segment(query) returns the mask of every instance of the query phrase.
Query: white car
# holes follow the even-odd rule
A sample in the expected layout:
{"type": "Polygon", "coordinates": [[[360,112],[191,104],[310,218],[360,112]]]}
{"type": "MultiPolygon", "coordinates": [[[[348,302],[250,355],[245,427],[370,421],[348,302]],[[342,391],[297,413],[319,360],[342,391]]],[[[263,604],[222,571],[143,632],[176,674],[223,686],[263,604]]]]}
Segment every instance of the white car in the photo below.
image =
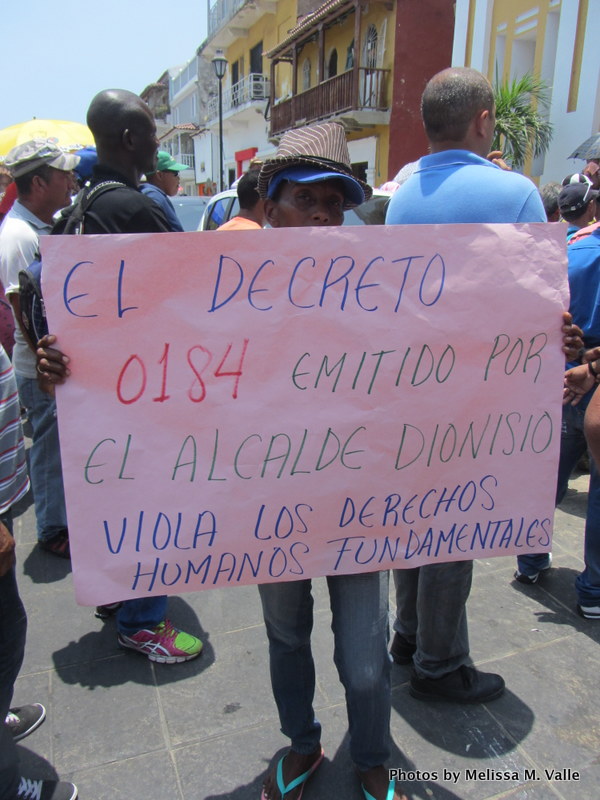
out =
{"type": "MultiPolygon", "coordinates": [[[[200,221],[198,230],[215,230],[237,214],[239,210],[239,204],[236,189],[228,189],[210,198],[200,221]]],[[[344,225],[377,225],[384,224],[387,205],[392,193],[374,189],[372,198],[360,206],[344,211],[344,225]]]]}

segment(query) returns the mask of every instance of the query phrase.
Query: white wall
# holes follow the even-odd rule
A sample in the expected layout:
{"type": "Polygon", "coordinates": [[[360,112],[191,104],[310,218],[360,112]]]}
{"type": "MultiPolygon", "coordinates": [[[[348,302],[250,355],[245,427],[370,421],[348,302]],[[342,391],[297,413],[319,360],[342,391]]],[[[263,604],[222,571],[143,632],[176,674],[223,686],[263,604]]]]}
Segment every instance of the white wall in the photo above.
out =
{"type": "MultiPolygon", "coordinates": [[[[493,7],[493,0],[477,0],[475,11],[473,34],[473,43],[470,66],[487,74],[487,67],[489,55],[489,45],[493,7]]],[[[465,54],[468,20],[469,0],[456,0],[455,13],[455,32],[453,45],[452,66],[465,66],[465,54]]]]}
{"type": "Polygon", "coordinates": [[[373,187],[376,173],[377,137],[369,137],[362,139],[349,141],[348,146],[351,163],[368,162],[366,181],[373,187]]]}
{"type": "Polygon", "coordinates": [[[553,180],[560,180],[568,174],[581,169],[585,164],[583,160],[568,159],[568,155],[587,138],[598,130],[599,114],[598,82],[600,77],[600,50],[596,40],[595,27],[600,11],[600,0],[590,0],[586,36],[584,43],[581,75],[576,110],[571,112],[567,111],[571,74],[571,65],[576,29],[576,15],[572,6],[567,3],[562,3],[557,39],[557,54],[553,80],[553,90],[550,120],[554,126],[554,136],[545,160],[545,167],[541,177],[541,184],[553,180]]]}
{"type": "MultiPolygon", "coordinates": [[[[237,168],[235,157],[235,153],[244,150],[254,147],[258,148],[256,156],[263,159],[270,155],[274,154],[276,148],[268,140],[268,123],[260,112],[252,114],[245,114],[245,119],[241,119],[235,115],[229,117],[224,120],[223,132],[224,170],[224,179],[227,183],[228,170],[237,168]]],[[[211,128],[214,138],[214,149],[216,156],[215,180],[218,184],[218,124],[211,128]]]]}
{"type": "Polygon", "coordinates": [[[205,183],[208,178],[218,183],[218,139],[209,132],[207,131],[193,137],[195,161],[195,180],[197,184],[205,183]]]}

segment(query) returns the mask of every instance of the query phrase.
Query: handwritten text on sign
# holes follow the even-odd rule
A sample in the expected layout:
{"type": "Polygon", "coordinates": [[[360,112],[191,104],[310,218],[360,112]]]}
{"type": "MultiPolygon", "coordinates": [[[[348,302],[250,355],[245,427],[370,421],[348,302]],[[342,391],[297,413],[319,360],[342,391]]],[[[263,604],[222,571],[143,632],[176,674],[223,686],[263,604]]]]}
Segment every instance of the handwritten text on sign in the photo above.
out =
{"type": "Polygon", "coordinates": [[[59,424],[77,593],[80,602],[94,604],[130,597],[331,574],[416,566],[424,563],[549,549],[560,426],[561,311],[567,307],[564,233],[559,226],[460,225],[247,231],[123,236],[43,237],[43,284],[51,329],[71,361],[72,375],[58,393],[59,424]]]}

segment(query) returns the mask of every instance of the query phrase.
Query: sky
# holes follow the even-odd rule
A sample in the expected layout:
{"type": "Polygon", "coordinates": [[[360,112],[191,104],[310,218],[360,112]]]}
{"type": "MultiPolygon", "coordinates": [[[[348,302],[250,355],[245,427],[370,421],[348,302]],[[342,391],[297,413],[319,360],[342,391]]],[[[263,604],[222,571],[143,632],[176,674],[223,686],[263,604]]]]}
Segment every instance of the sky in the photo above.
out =
{"type": "Polygon", "coordinates": [[[208,0],[178,0],[172,5],[162,0],[105,0],[92,4],[71,0],[51,3],[46,0],[4,0],[2,7],[2,72],[0,98],[0,129],[31,119],[61,119],[85,123],[86,112],[93,95],[105,88],[120,88],[139,93],[149,84],[156,81],[167,68],[183,64],[190,59],[206,37],[208,0]]]}

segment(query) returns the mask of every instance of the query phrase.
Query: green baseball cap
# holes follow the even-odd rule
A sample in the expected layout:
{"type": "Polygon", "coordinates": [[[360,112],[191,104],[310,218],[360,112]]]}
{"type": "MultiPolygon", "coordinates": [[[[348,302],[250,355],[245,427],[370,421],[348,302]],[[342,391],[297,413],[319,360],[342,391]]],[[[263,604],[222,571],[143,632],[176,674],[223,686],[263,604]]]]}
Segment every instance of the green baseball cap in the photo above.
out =
{"type": "Polygon", "coordinates": [[[159,150],[157,154],[157,163],[156,170],[146,173],[147,175],[151,175],[159,171],[167,171],[180,172],[190,168],[188,166],[178,162],[166,151],[159,150]]]}

